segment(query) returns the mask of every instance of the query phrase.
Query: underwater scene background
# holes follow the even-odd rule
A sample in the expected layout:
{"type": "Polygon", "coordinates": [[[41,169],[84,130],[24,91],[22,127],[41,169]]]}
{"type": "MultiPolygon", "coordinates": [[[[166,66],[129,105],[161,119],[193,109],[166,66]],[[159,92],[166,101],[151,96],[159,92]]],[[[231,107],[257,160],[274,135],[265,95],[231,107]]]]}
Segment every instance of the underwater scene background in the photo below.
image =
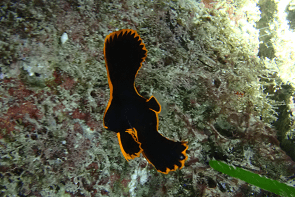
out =
{"type": "Polygon", "coordinates": [[[295,122],[294,88],[295,80],[294,1],[264,0],[106,0],[20,0],[14,1],[2,0],[0,7],[0,196],[275,196],[279,195],[244,181],[243,175],[236,177],[219,172],[210,166],[208,162],[217,160],[279,182],[295,188],[295,122]],[[146,98],[156,97],[162,108],[159,118],[159,132],[165,137],[178,141],[188,141],[187,159],[183,168],[168,174],[161,174],[141,156],[127,162],[121,153],[116,134],[103,128],[103,115],[109,99],[109,88],[103,50],[105,37],[111,33],[122,29],[134,29],[140,35],[148,52],[146,59],[136,77],[135,85],[138,92],[146,98]]]}

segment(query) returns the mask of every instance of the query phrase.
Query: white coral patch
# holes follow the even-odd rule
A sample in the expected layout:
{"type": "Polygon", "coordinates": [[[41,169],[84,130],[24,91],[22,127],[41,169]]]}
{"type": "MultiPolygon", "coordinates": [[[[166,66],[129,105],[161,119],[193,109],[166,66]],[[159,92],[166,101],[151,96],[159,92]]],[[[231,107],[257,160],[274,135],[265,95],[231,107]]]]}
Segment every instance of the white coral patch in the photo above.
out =
{"type": "Polygon", "coordinates": [[[61,37],[61,43],[64,44],[68,39],[68,37],[67,33],[63,33],[61,37]]]}

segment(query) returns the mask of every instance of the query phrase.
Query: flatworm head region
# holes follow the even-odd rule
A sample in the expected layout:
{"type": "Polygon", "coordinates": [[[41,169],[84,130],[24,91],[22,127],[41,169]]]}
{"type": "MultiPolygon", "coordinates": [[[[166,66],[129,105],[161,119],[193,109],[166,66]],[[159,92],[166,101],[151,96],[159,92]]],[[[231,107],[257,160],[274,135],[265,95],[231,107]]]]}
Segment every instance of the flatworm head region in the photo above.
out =
{"type": "Polygon", "coordinates": [[[158,115],[161,111],[161,107],[154,95],[147,99],[140,95],[135,88],[135,78],[147,55],[147,50],[141,38],[135,30],[126,29],[111,33],[106,37],[104,45],[104,55],[106,66],[110,91],[110,98],[104,114],[103,121],[104,127],[109,130],[116,132],[123,157],[128,161],[140,156],[140,153],[160,172],[165,174],[182,168],[187,158],[186,151],[188,148],[187,142],[176,142],[166,138],[158,132],[158,115]]]}

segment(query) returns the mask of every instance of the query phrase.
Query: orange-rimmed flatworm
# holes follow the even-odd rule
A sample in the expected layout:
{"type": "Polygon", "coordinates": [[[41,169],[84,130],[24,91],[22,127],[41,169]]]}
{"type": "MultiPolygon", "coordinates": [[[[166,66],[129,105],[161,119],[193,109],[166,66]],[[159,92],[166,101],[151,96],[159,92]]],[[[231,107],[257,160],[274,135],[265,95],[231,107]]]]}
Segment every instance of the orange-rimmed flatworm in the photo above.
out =
{"type": "Polygon", "coordinates": [[[138,93],[135,86],[135,78],[147,55],[147,50],[141,38],[135,30],[128,29],[124,29],[112,33],[107,36],[104,43],[104,59],[105,59],[110,91],[110,98],[104,114],[103,121],[104,127],[109,130],[116,132],[120,147],[123,155],[127,161],[140,156],[140,153],[155,167],[157,171],[165,174],[182,168],[187,158],[186,151],[188,148],[187,142],[177,142],[170,140],[163,136],[158,131],[158,115],[162,109],[156,98],[152,95],[148,100],[138,93]]]}

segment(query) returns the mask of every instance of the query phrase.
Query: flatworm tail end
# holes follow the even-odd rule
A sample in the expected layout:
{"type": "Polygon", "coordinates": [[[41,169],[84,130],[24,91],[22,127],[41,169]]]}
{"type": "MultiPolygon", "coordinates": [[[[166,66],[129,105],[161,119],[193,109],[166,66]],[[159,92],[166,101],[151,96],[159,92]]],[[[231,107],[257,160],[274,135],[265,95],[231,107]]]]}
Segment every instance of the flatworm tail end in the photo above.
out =
{"type": "Polygon", "coordinates": [[[142,152],[144,156],[148,161],[150,163],[156,168],[158,172],[160,172],[164,174],[168,174],[171,171],[175,171],[175,170],[183,168],[186,160],[187,160],[188,156],[187,157],[186,152],[188,148],[187,142],[184,141],[180,142],[176,142],[172,140],[170,140],[160,134],[157,134],[161,137],[154,138],[154,146],[150,146],[146,148],[143,148],[143,152],[142,152]],[[161,140],[156,140],[159,139],[161,140]]]}

